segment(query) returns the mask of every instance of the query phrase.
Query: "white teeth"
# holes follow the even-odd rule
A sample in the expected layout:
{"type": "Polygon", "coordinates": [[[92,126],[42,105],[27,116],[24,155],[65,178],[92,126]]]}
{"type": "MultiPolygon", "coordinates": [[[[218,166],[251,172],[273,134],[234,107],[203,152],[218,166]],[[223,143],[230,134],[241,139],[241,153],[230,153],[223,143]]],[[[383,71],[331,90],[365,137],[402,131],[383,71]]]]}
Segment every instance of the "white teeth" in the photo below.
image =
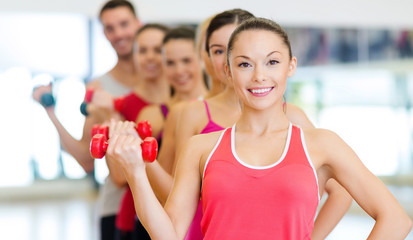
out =
{"type": "Polygon", "coordinates": [[[268,92],[273,88],[266,88],[262,89],[252,89],[251,92],[255,94],[259,93],[263,93],[268,92]]]}

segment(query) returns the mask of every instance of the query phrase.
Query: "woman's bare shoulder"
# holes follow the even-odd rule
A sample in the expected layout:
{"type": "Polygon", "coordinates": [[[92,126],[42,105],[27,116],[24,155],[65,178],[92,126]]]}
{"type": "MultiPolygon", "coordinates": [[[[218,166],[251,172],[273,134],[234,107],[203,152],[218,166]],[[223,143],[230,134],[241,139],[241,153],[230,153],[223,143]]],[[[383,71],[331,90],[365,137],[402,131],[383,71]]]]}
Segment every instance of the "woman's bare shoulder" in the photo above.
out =
{"type": "Polygon", "coordinates": [[[139,114],[138,119],[138,121],[145,120],[149,120],[147,121],[154,120],[154,118],[163,118],[162,115],[160,108],[160,106],[156,104],[151,104],[153,105],[149,105],[143,108],[139,114]]]}
{"type": "Polygon", "coordinates": [[[341,137],[336,133],[327,129],[317,128],[307,129],[303,129],[304,136],[306,145],[311,152],[316,152],[324,156],[330,156],[328,157],[334,156],[340,152],[349,149],[349,147],[341,137]]]}
{"type": "Polygon", "coordinates": [[[339,138],[339,136],[333,131],[328,129],[322,128],[302,128],[303,133],[312,139],[320,141],[331,140],[335,138],[339,138]]]}
{"type": "Polygon", "coordinates": [[[222,134],[225,130],[220,130],[222,131],[210,132],[212,133],[199,134],[192,136],[189,140],[191,146],[194,146],[198,148],[198,149],[202,149],[207,150],[214,146],[216,146],[215,145],[222,134]]]}

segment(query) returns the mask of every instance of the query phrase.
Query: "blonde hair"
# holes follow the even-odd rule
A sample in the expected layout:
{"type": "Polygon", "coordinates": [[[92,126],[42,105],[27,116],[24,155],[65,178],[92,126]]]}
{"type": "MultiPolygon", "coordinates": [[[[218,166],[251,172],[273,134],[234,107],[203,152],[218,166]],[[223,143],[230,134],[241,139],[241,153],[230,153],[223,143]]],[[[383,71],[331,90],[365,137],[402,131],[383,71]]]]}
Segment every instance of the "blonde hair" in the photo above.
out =
{"type": "Polygon", "coordinates": [[[205,46],[205,43],[204,43],[206,36],[206,32],[209,25],[211,21],[216,15],[212,15],[200,23],[197,27],[195,40],[196,48],[197,51],[201,58],[201,52],[205,46]]]}

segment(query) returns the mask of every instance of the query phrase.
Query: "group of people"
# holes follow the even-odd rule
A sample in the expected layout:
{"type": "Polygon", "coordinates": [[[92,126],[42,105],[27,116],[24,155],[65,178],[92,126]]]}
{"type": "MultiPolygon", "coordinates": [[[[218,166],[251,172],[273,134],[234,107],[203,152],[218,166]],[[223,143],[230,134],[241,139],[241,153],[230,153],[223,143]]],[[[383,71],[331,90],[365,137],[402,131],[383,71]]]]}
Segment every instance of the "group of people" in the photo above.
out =
{"type": "MultiPolygon", "coordinates": [[[[412,223],[397,201],[383,184],[362,163],[348,145],[331,131],[315,128],[302,109],[285,101],[284,96],[288,78],[294,75],[298,60],[293,56],[288,36],[281,26],[273,21],[255,16],[246,10],[233,9],[220,12],[200,23],[197,31],[189,27],[170,27],[156,23],[141,24],[131,3],[124,0],[109,0],[102,8],[99,15],[105,35],[117,53],[118,60],[113,69],[99,78],[88,83],[86,87],[94,90],[92,101],[88,104],[82,138],[78,141],[68,133],[56,117],[52,106],[45,109],[58,131],[63,148],[74,157],[87,173],[94,170],[94,161],[89,152],[92,126],[97,123],[109,126],[108,148],[105,159],[110,173],[100,190],[100,235],[102,239],[324,239],[334,228],[347,211],[353,198],[376,222],[368,239],[403,239],[409,233],[412,223]],[[159,144],[158,159],[152,163],[144,162],[141,156],[140,138],[135,129],[136,124],[143,120],[148,121],[159,144]],[[120,96],[125,97],[121,111],[115,110],[113,100],[120,96]],[[322,207],[318,206],[321,198],[326,191],[328,196],[322,207]]],[[[42,94],[51,91],[50,86],[36,88],[33,97],[39,101],[42,94]]]]}

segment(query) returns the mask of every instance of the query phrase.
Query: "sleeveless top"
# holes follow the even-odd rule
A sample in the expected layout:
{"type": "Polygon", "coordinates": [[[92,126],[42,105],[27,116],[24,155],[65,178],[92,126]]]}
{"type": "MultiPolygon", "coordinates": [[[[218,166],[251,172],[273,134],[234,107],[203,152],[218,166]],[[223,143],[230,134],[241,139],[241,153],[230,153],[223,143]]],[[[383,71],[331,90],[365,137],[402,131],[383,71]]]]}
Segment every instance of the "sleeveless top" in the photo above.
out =
{"type": "MultiPolygon", "coordinates": [[[[99,212],[99,216],[103,217],[108,216],[112,216],[116,215],[119,208],[120,201],[123,194],[126,188],[120,188],[116,186],[113,182],[110,177],[106,177],[104,182],[101,187],[98,198],[99,212]]],[[[108,73],[106,73],[95,80],[99,82],[102,89],[108,92],[116,97],[124,95],[130,93],[131,89],[119,83],[108,73]]]]}
{"type": "Polygon", "coordinates": [[[235,126],[224,130],[206,162],[203,175],[202,192],[203,217],[201,227],[206,239],[270,239],[297,240],[310,239],[319,200],[318,182],[316,172],[309,157],[301,128],[290,125],[283,154],[279,160],[269,166],[251,166],[241,160],[236,153],[234,140],[235,132],[235,126]]]}
{"type": "Polygon", "coordinates": [[[101,86],[104,90],[110,93],[115,97],[122,96],[131,92],[131,88],[129,88],[117,82],[108,72],[97,79],[101,86]]]}
{"type": "Polygon", "coordinates": [[[209,109],[208,105],[206,101],[207,100],[203,100],[206,110],[208,118],[208,122],[207,124],[201,132],[200,134],[208,133],[218,131],[225,129],[225,128],[217,124],[212,120],[209,109]]]}
{"type": "Polygon", "coordinates": [[[148,103],[139,96],[133,92],[125,96],[124,103],[122,108],[120,112],[124,117],[127,121],[131,121],[135,122],[137,118],[139,113],[145,106],[149,105],[149,103],[148,103]]]}
{"type": "MultiPolygon", "coordinates": [[[[166,119],[169,111],[167,105],[165,104],[161,104],[160,107],[160,109],[164,118],[164,120],[166,119]]],[[[162,142],[163,130],[164,129],[162,129],[157,137],[158,144],[159,150],[162,142]]]]}
{"type": "MultiPolygon", "coordinates": [[[[201,200],[200,200],[193,220],[186,235],[185,240],[202,240],[204,237],[201,230],[202,210],[202,204],[201,200]]],[[[201,132],[200,134],[203,134],[218,131],[225,129],[225,128],[217,124],[212,120],[207,102],[203,100],[206,110],[208,118],[208,122],[207,124],[201,132]]]]}

